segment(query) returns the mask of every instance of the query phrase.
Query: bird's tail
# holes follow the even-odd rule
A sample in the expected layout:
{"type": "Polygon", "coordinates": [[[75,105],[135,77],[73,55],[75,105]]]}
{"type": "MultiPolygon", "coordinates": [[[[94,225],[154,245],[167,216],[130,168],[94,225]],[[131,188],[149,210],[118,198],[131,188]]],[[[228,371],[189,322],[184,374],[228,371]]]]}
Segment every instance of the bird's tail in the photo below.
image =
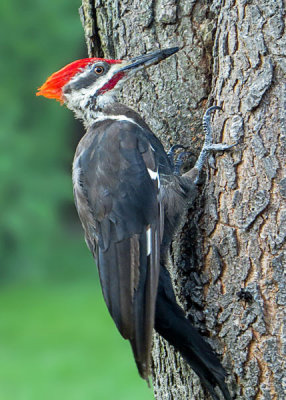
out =
{"type": "Polygon", "coordinates": [[[208,343],[202,337],[198,332],[185,317],[183,310],[178,305],[173,291],[171,279],[169,274],[165,267],[161,266],[156,308],[155,327],[156,331],[180,352],[183,357],[200,378],[203,384],[212,396],[214,400],[220,400],[214,389],[218,385],[224,396],[225,400],[232,400],[225,382],[226,373],[220,362],[208,343]]]}

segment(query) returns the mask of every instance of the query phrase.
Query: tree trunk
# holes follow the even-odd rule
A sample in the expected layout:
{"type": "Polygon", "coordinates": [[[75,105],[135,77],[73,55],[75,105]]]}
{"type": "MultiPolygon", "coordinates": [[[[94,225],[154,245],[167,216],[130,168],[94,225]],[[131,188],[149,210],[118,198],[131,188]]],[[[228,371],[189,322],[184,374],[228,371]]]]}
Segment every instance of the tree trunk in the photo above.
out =
{"type": "MultiPolygon", "coordinates": [[[[122,94],[122,101],[140,113],[163,143],[166,149],[175,143],[186,145],[197,155],[203,140],[201,120],[206,107],[213,104],[220,105],[224,111],[214,115],[213,126],[217,142],[238,143],[234,150],[215,155],[214,168],[208,168],[205,184],[181,231],[177,235],[171,248],[170,267],[178,298],[190,318],[210,342],[229,374],[228,384],[235,399],[284,399],[286,387],[285,363],[286,347],[285,307],[286,299],[285,264],[286,210],[285,206],[286,190],[285,161],[286,148],[285,131],[285,53],[284,12],[282,0],[228,0],[222,1],[188,0],[84,0],[81,11],[89,55],[111,58],[127,58],[160,48],[178,46],[182,49],[176,55],[129,81],[122,94]]],[[[207,399],[197,377],[165,341],[155,334],[153,354],[153,385],[156,399],[207,399]]]]}

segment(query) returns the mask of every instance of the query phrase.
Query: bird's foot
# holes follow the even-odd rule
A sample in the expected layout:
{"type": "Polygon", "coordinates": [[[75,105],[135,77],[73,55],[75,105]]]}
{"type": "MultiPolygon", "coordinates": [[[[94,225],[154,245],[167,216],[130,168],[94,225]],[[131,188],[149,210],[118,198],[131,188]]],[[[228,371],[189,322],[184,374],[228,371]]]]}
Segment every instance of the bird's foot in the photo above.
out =
{"type": "Polygon", "coordinates": [[[185,149],[185,146],[178,144],[176,144],[172,146],[169,150],[167,154],[170,162],[173,167],[174,167],[175,163],[175,158],[176,150],[181,149],[185,149]]]}
{"type": "Polygon", "coordinates": [[[184,164],[186,160],[186,156],[188,156],[192,154],[192,153],[188,151],[184,151],[179,154],[174,164],[174,175],[181,175],[181,169],[184,164]]]}
{"type": "MultiPolygon", "coordinates": [[[[212,151],[223,151],[228,150],[232,148],[238,144],[237,142],[230,145],[222,143],[217,144],[213,143],[213,135],[211,125],[211,113],[216,110],[223,110],[218,106],[213,106],[208,108],[205,113],[203,117],[203,127],[205,135],[205,139],[204,142],[203,147],[198,158],[194,167],[195,170],[197,170],[197,175],[194,182],[197,183],[206,160],[212,151]]],[[[215,165],[210,165],[213,167],[215,165]]]]}
{"type": "Polygon", "coordinates": [[[178,144],[174,144],[170,149],[167,154],[171,164],[173,168],[173,171],[174,175],[181,175],[181,169],[184,164],[185,164],[186,160],[186,156],[192,155],[193,153],[189,151],[184,151],[180,152],[179,153],[176,158],[176,151],[179,149],[183,149],[185,150],[186,148],[185,146],[178,144]]]}

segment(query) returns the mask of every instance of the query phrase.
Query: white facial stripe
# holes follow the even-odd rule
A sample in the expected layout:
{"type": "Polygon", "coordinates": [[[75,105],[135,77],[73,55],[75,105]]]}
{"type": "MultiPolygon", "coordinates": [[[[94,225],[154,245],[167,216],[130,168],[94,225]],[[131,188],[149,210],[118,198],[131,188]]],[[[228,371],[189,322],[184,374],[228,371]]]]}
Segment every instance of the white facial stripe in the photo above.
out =
{"type": "Polygon", "coordinates": [[[152,231],[150,226],[146,231],[147,248],[147,255],[148,257],[151,253],[152,245],[152,231]]]}
{"type": "Polygon", "coordinates": [[[106,105],[111,104],[115,101],[115,91],[111,90],[108,91],[102,94],[97,97],[96,103],[99,108],[104,108],[106,105]]]}

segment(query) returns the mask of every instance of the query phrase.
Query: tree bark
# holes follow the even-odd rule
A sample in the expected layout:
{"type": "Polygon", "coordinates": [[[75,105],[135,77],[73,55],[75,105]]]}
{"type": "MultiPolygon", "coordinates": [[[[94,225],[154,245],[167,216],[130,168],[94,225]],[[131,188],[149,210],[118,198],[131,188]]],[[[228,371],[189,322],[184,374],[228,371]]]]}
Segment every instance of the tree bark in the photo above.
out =
{"type": "MultiPolygon", "coordinates": [[[[240,143],[231,151],[215,155],[214,168],[207,168],[205,184],[181,231],[177,234],[172,246],[169,264],[178,298],[190,318],[210,342],[229,374],[228,384],[235,399],[284,399],[286,388],[285,361],[286,345],[285,309],[286,297],[285,248],[286,226],[286,182],[285,169],[286,147],[285,110],[286,98],[285,91],[286,51],[283,0],[215,0],[83,0],[81,12],[89,55],[110,58],[127,58],[160,48],[178,46],[182,49],[174,56],[127,82],[121,101],[139,112],[167,148],[176,143],[188,146],[197,156],[203,140],[201,120],[207,105],[220,105],[224,111],[214,115],[213,126],[217,142],[240,143]]],[[[153,353],[153,384],[156,399],[205,399],[209,398],[200,385],[198,378],[164,340],[155,335],[153,353]]]]}

